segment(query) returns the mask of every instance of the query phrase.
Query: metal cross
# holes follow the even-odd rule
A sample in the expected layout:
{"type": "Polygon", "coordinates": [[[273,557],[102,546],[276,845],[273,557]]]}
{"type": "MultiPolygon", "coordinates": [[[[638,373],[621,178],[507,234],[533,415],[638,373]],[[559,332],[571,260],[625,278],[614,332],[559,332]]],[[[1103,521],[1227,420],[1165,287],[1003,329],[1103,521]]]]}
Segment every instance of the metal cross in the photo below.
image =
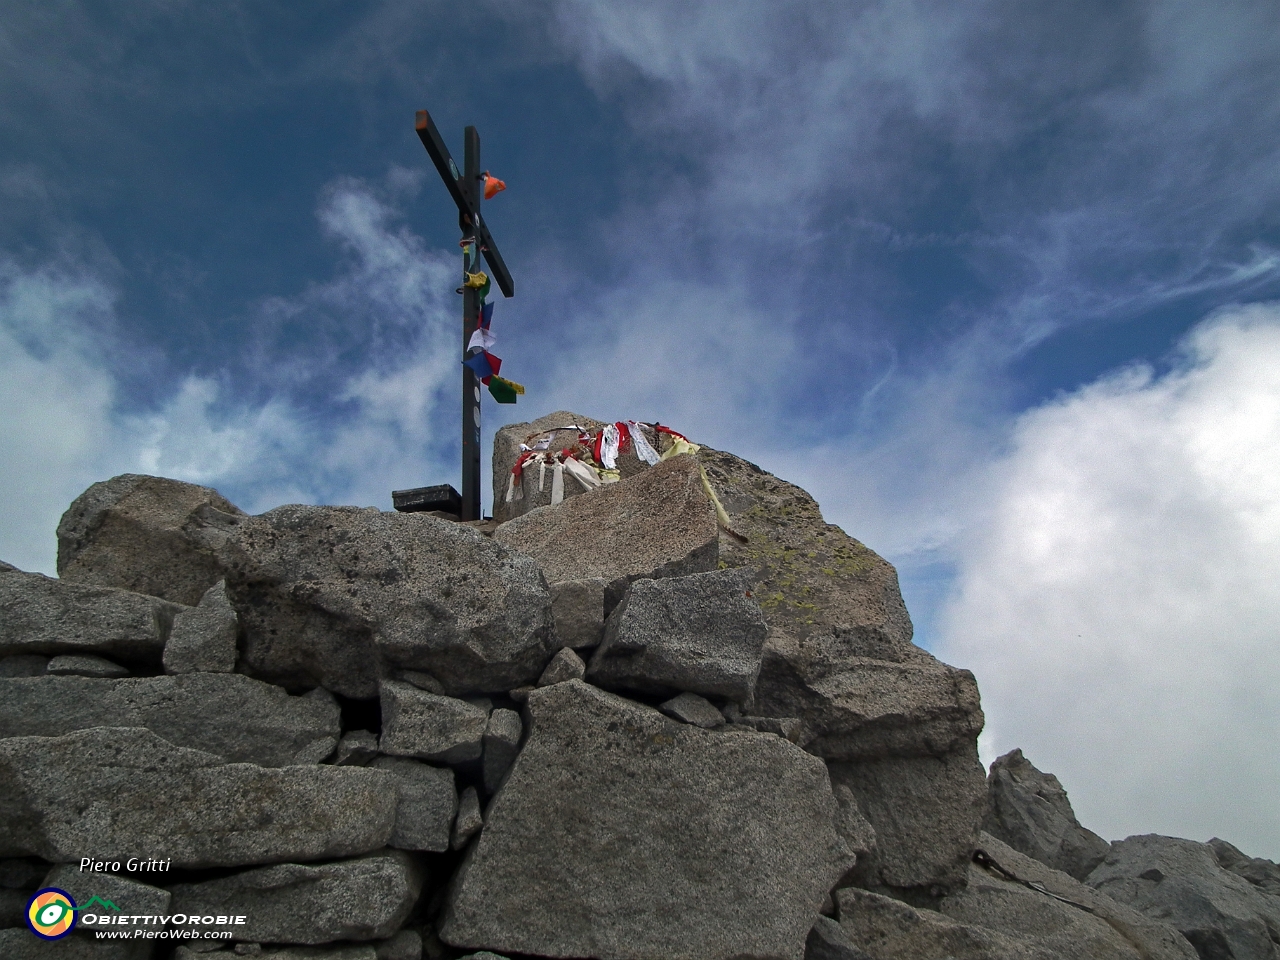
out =
{"type": "MultiPolygon", "coordinates": [[[[475,126],[466,126],[464,137],[464,167],[460,173],[427,110],[419,110],[416,116],[416,131],[459,210],[459,225],[465,241],[472,237],[474,244],[463,247],[463,275],[480,270],[480,256],[488,263],[492,278],[507,299],[514,295],[514,285],[506,266],[481,216],[481,203],[483,196],[483,176],[480,165],[480,140],[475,126]]],[[[481,519],[480,478],[481,447],[480,442],[480,381],[469,367],[462,366],[462,469],[461,520],[481,519]]],[[[480,323],[480,292],[464,285],[462,347],[464,357],[471,336],[480,323]]]]}

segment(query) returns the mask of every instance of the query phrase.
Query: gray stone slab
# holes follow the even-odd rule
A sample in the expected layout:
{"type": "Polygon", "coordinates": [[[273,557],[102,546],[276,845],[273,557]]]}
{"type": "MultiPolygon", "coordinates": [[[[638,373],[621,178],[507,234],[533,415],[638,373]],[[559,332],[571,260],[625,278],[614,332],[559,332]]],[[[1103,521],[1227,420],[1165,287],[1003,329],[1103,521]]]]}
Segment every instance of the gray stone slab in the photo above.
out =
{"type": "Polygon", "coordinates": [[[685,691],[743,702],[752,698],[768,628],[751,591],[751,573],[737,569],[633,582],[606,624],[604,639],[592,656],[587,676],[595,684],[666,696],[685,691]]]}
{"type": "Polygon", "coordinates": [[[7,827],[0,835],[0,856],[38,856],[53,862],[77,862],[90,849],[101,859],[126,860],[144,850],[149,857],[172,860],[173,869],[256,864],[350,856],[385,846],[394,825],[397,796],[388,774],[363,767],[299,766],[271,769],[249,764],[227,764],[215,755],[173,746],[150,731],[137,728],[94,728],[56,737],[18,737],[0,740],[0,822],[7,827]]]}
{"type": "Polygon", "coordinates": [[[355,730],[342,736],[338,743],[335,755],[332,762],[336,765],[345,765],[362,766],[367,764],[378,755],[378,737],[368,730],[355,730]]]}
{"type": "MultiPolygon", "coordinates": [[[[159,915],[166,913],[172,899],[168,890],[107,872],[94,872],[80,869],[78,864],[63,864],[54,867],[43,880],[40,887],[52,887],[66,891],[82,909],[95,897],[111,903],[120,913],[134,915],[146,914],[159,915]]],[[[103,904],[93,909],[101,916],[116,912],[103,904]]],[[[165,882],[168,873],[155,873],[158,882],[165,882]]]]}
{"type": "Polygon", "coordinates": [[[388,845],[401,850],[442,852],[448,849],[458,804],[454,773],[450,769],[434,767],[416,760],[397,757],[379,756],[369,765],[394,777],[398,798],[395,823],[388,845]]]}
{"type": "Polygon", "coordinates": [[[431,694],[399,681],[385,681],[381,684],[382,730],[379,746],[382,753],[455,764],[477,759],[481,756],[483,739],[489,716],[485,709],[456,698],[431,694]]]}
{"type": "Polygon", "coordinates": [[[731,736],[672,721],[657,711],[595,689],[579,680],[533,690],[527,703],[533,727],[508,780],[490,806],[485,827],[451,887],[440,938],[455,947],[562,957],[595,957],[607,960],[653,958],[719,960],[745,956],[800,960],[817,909],[850,861],[833,828],[836,804],[823,763],[781,739],[748,733],[731,736]]]}
{"type": "Polygon", "coordinates": [[[0,956],[7,960],[146,960],[151,957],[154,942],[112,941],[100,941],[78,931],[65,938],[55,941],[44,941],[34,936],[24,925],[20,928],[0,929],[0,956]]]}
{"type": "Polygon", "coordinates": [[[285,863],[198,883],[172,885],[172,912],[190,915],[245,915],[247,923],[231,927],[235,941],[313,945],[342,940],[363,941],[388,938],[400,928],[418,898],[424,873],[411,855],[395,849],[331,863],[317,864],[285,863]]]}
{"type": "Polygon", "coordinates": [[[10,570],[0,571],[0,656],[35,654],[50,656],[61,654],[100,654],[130,664],[158,665],[175,615],[183,609],[180,605],[120,589],[66,582],[36,574],[10,570]]]}
{"type": "Polygon", "coordinates": [[[146,727],[173,744],[216,754],[224,759],[275,767],[301,762],[317,762],[332,751],[339,733],[339,710],[336,703],[289,695],[282,689],[238,674],[192,674],[111,680],[70,676],[0,679],[0,737],[56,736],[91,727],[146,727]]]}
{"type": "Polygon", "coordinates": [[[45,674],[50,657],[33,654],[20,654],[0,658],[0,678],[25,677],[41,676],[45,674]]]}

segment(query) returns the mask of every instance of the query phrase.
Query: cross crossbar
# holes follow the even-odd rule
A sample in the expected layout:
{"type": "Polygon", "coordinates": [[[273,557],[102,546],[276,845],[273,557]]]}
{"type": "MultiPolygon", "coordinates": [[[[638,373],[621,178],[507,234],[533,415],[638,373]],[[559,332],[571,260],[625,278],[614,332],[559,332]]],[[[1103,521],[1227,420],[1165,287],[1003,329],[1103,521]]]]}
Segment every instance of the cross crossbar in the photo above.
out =
{"type": "MultiPolygon", "coordinates": [[[[481,251],[492,272],[493,277],[504,296],[509,298],[514,296],[514,283],[495,243],[481,217],[476,189],[478,185],[468,183],[452,158],[428,112],[420,109],[416,115],[416,131],[459,210],[461,227],[465,233],[473,229],[481,251]]],[[[474,136],[474,127],[468,127],[468,137],[474,136]]]]}

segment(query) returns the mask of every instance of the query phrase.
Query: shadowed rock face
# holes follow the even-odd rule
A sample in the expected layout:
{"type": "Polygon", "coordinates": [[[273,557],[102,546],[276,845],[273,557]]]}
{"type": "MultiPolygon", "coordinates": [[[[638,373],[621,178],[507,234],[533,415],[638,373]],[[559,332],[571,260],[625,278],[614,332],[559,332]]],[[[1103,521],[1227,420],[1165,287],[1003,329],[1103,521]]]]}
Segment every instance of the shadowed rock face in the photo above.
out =
{"type": "Polygon", "coordinates": [[[484,829],[452,888],[440,936],[453,946],[561,957],[595,957],[619,960],[754,957],[800,958],[812,920],[829,888],[851,861],[834,830],[836,804],[823,763],[778,737],[746,732],[715,732],[672,721],[656,711],[573,680],[534,690],[527,701],[532,727],[527,743],[489,811],[484,829]]]}
{"type": "Polygon", "coordinates": [[[126,474],[92,485],[67,509],[58,526],[58,577],[70,582],[117,587],[195,607],[205,592],[224,576],[217,552],[244,513],[211,488],[158,477],[126,474]]]}
{"type": "Polygon", "coordinates": [[[532,559],[513,553],[469,527],[427,516],[345,507],[288,506],[243,521],[225,549],[228,594],[239,615],[245,636],[243,659],[247,673],[290,687],[320,686],[353,697],[374,697],[387,667],[428,671],[451,693],[506,690],[535,680],[555,650],[550,594],[545,580],[532,559]]]}
{"type": "Polygon", "coordinates": [[[1104,860],[1109,848],[1107,841],[1080,825],[1074,814],[1065,790],[1054,775],[1042,773],[1024,757],[1020,749],[1016,749],[994,761],[988,776],[988,805],[983,828],[1018,851],[1079,880],[1083,880],[1104,860]]]}

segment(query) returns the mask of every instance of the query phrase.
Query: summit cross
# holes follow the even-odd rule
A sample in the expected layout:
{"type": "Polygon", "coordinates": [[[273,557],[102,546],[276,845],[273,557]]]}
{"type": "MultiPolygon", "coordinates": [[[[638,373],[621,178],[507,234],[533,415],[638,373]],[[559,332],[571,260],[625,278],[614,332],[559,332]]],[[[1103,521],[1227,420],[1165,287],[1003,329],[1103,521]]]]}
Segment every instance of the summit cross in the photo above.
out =
{"type": "MultiPolygon", "coordinates": [[[[507,299],[514,295],[514,285],[500,253],[481,216],[484,174],[481,169],[479,135],[475,126],[466,126],[464,136],[464,165],[459,171],[428,112],[419,109],[415,125],[418,135],[458,208],[463,251],[463,309],[462,354],[465,358],[471,336],[480,324],[481,291],[464,283],[468,275],[479,271],[481,257],[486,261],[499,288],[507,299]]],[[[480,380],[470,367],[462,365],[462,479],[460,520],[481,520],[480,475],[481,450],[480,439],[480,380]]]]}

